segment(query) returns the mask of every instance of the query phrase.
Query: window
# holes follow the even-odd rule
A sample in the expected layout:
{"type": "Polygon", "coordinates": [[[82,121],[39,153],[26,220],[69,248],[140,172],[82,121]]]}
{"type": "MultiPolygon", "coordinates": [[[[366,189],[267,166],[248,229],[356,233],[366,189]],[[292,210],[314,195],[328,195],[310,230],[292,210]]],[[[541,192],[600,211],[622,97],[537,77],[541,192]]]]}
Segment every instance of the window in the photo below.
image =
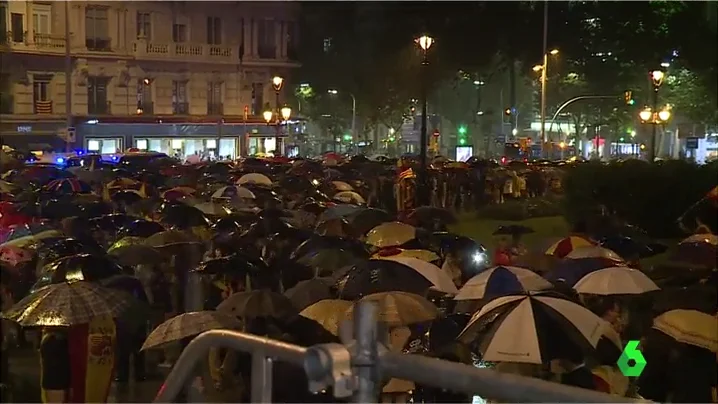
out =
{"type": "Polygon", "coordinates": [[[172,81],[172,92],[173,114],[188,114],[187,89],[187,81],[172,81]]]}
{"type": "Polygon", "coordinates": [[[328,53],[331,49],[332,45],[332,38],[325,38],[323,41],[323,49],[324,53],[328,53]]]}
{"type": "Polygon", "coordinates": [[[89,76],[87,81],[88,101],[88,114],[105,114],[109,113],[109,105],[107,101],[107,91],[108,77],[89,76]]]}
{"type": "Polygon", "coordinates": [[[39,34],[40,37],[50,35],[50,30],[51,6],[42,4],[33,4],[33,23],[34,31],[36,38],[39,34]]]}
{"type": "Polygon", "coordinates": [[[99,51],[110,51],[110,45],[108,25],[108,14],[106,8],[94,7],[87,7],[86,10],[85,20],[86,46],[88,50],[99,51]]]}
{"type": "Polygon", "coordinates": [[[244,19],[240,19],[238,23],[239,27],[238,26],[239,34],[239,54],[240,62],[243,57],[245,52],[245,31],[244,33],[245,28],[244,19]]]}
{"type": "Polygon", "coordinates": [[[252,83],[252,108],[251,115],[258,116],[262,114],[262,109],[264,105],[263,97],[264,87],[263,83],[252,83]]]}
{"type": "Polygon", "coordinates": [[[11,37],[13,42],[24,42],[24,33],[23,14],[15,13],[11,13],[11,29],[12,33],[11,37]]]}
{"type": "Polygon", "coordinates": [[[137,12],[137,38],[142,39],[151,40],[151,14],[147,12],[137,12]]]}
{"type": "Polygon", "coordinates": [[[46,101],[50,101],[50,97],[49,90],[51,77],[43,76],[37,76],[37,75],[33,77],[33,98],[36,103],[39,101],[41,102],[46,101]]]}
{"type": "Polygon", "coordinates": [[[207,43],[213,45],[221,45],[221,35],[222,32],[221,27],[221,19],[218,17],[207,17],[207,43]]]}
{"type": "Polygon", "coordinates": [[[286,22],[286,41],[287,57],[291,60],[296,60],[298,57],[297,50],[298,52],[298,34],[297,25],[295,21],[286,22]]]}
{"type": "Polygon", "coordinates": [[[208,114],[222,114],[222,106],[223,101],[222,96],[222,82],[208,82],[208,92],[207,96],[208,104],[208,114]]]}
{"type": "Polygon", "coordinates": [[[276,54],[275,21],[266,19],[259,21],[258,30],[258,56],[261,58],[275,58],[276,54]]]}
{"type": "Polygon", "coordinates": [[[173,30],[172,32],[173,42],[178,43],[183,43],[187,41],[187,26],[184,24],[179,23],[175,23],[174,25],[173,23],[173,30]]]}
{"type": "Polygon", "coordinates": [[[142,112],[143,113],[151,114],[153,112],[152,95],[152,84],[151,80],[147,79],[138,79],[137,84],[137,103],[138,113],[142,112]]]}
{"type": "Polygon", "coordinates": [[[10,76],[8,73],[0,72],[0,113],[8,114],[12,113],[13,101],[11,90],[10,81],[10,76]]]}
{"type": "Polygon", "coordinates": [[[8,31],[7,26],[7,9],[4,5],[0,5],[0,39],[2,39],[1,43],[5,43],[7,36],[6,36],[8,31]]]}

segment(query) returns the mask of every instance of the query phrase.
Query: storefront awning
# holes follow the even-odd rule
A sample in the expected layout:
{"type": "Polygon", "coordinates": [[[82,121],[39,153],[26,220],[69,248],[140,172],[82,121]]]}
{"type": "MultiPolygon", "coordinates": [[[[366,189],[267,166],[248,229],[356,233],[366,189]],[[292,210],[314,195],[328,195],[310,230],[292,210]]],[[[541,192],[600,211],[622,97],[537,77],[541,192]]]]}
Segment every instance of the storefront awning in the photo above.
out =
{"type": "MultiPolygon", "coordinates": [[[[76,125],[77,133],[85,137],[114,137],[118,136],[147,137],[210,137],[233,136],[242,136],[248,133],[253,136],[265,136],[269,137],[277,135],[276,127],[263,124],[224,124],[220,125],[214,124],[174,124],[114,123],[110,124],[98,123],[85,123],[76,125]]],[[[282,129],[280,136],[286,136],[286,130],[282,129]]]]}

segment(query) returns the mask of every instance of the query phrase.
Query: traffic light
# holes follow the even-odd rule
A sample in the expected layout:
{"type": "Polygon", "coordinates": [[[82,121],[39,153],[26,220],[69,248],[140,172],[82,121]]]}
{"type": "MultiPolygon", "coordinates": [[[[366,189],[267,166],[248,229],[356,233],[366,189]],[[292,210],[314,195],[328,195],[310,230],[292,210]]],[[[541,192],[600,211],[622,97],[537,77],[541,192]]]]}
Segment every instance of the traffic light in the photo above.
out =
{"type": "Polygon", "coordinates": [[[465,145],[467,142],[466,136],[467,134],[467,130],[466,126],[459,126],[458,129],[458,136],[457,143],[460,145],[465,145]]]}
{"type": "Polygon", "coordinates": [[[460,126],[458,129],[459,136],[460,135],[466,135],[467,131],[467,128],[464,126],[460,126]]]}
{"type": "Polygon", "coordinates": [[[635,101],[632,96],[632,91],[628,90],[627,89],[624,93],[624,99],[626,104],[629,105],[634,105],[635,103],[635,101]]]}

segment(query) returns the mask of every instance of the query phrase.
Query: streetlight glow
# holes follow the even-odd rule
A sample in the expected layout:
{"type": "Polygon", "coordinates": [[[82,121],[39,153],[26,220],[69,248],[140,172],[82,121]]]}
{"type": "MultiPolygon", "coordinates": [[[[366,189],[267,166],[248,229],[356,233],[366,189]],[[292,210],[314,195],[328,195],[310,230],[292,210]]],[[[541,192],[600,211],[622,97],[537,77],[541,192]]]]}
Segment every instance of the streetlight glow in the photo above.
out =
{"type": "Polygon", "coordinates": [[[660,70],[655,70],[651,72],[651,78],[655,87],[657,87],[661,86],[665,76],[664,72],[660,70]]]}
{"type": "Polygon", "coordinates": [[[291,109],[289,106],[283,106],[285,107],[281,108],[281,114],[284,121],[286,121],[290,118],[292,110],[291,109]]]}
{"type": "Polygon", "coordinates": [[[334,95],[338,94],[338,90],[334,89],[330,89],[326,91],[328,92],[327,93],[334,95]]]}
{"type": "Polygon", "coordinates": [[[658,113],[658,118],[662,121],[664,122],[669,120],[671,116],[671,114],[670,110],[666,109],[664,109],[659,112],[658,113]]]}
{"type": "Polygon", "coordinates": [[[282,87],[284,79],[280,76],[274,76],[271,81],[275,91],[280,91],[282,87]]]}
{"type": "Polygon", "coordinates": [[[269,110],[267,110],[263,112],[263,117],[267,123],[270,123],[272,119],[273,115],[273,112],[269,110]]]}
{"type": "Polygon", "coordinates": [[[539,71],[543,70],[543,66],[541,65],[536,65],[531,69],[536,72],[541,72],[539,71]]]}
{"type": "Polygon", "coordinates": [[[552,55],[556,55],[560,52],[559,51],[558,49],[553,49],[549,52],[551,56],[552,55]]]}
{"type": "Polygon", "coordinates": [[[426,52],[433,44],[435,42],[433,38],[429,36],[425,35],[423,35],[415,40],[415,41],[421,48],[423,50],[426,52]]]}
{"type": "Polygon", "coordinates": [[[652,108],[646,107],[641,111],[639,112],[639,116],[642,121],[646,122],[651,120],[653,113],[651,109],[652,108]]]}

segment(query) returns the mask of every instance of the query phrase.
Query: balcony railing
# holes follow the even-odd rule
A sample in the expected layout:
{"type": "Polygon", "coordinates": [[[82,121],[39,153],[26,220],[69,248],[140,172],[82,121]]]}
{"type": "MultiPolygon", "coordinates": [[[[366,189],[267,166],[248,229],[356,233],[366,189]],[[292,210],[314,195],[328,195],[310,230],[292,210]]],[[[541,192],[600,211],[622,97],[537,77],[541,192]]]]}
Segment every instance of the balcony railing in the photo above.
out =
{"type": "Polygon", "coordinates": [[[39,48],[60,49],[64,49],[65,45],[65,37],[61,36],[39,33],[35,33],[33,36],[34,44],[39,48]]]}
{"type": "Polygon", "coordinates": [[[189,113],[189,104],[186,102],[177,102],[173,103],[173,114],[176,115],[188,115],[189,113]]]}
{"type": "Polygon", "coordinates": [[[111,40],[108,38],[86,38],[86,47],[89,51],[106,52],[112,52],[111,45],[111,40]]]}
{"type": "Polygon", "coordinates": [[[34,100],[34,110],[35,114],[52,114],[53,112],[53,108],[52,101],[46,100],[34,100]]]}
{"type": "Polygon", "coordinates": [[[133,52],[135,57],[139,58],[176,60],[197,61],[209,59],[213,61],[220,62],[238,63],[239,59],[237,49],[231,46],[203,44],[171,43],[163,43],[149,42],[140,40],[133,43],[133,52]]]}
{"type": "Polygon", "coordinates": [[[111,112],[111,102],[88,102],[88,114],[93,115],[109,115],[111,112]]]}
{"type": "Polygon", "coordinates": [[[207,115],[222,115],[223,113],[223,104],[221,103],[208,103],[207,108],[207,115]]]}
{"type": "Polygon", "coordinates": [[[13,108],[14,102],[13,96],[9,94],[0,94],[0,114],[12,114],[13,112],[13,108]]]}

